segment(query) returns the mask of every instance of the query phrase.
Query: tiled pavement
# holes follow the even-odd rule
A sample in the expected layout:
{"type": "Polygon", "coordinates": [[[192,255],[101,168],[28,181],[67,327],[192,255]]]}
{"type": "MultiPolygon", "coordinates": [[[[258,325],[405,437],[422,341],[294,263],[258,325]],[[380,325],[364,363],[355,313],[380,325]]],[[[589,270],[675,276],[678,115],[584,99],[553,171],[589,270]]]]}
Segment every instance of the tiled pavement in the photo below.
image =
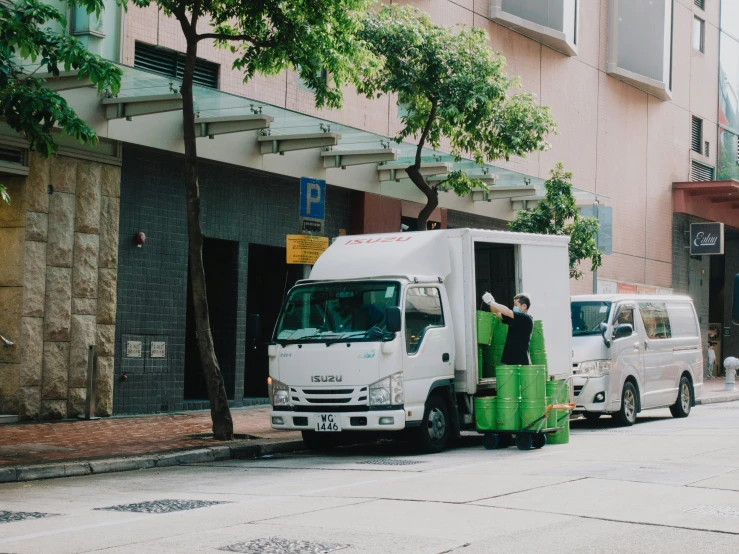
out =
{"type": "MultiPolygon", "coordinates": [[[[216,446],[225,444],[202,436],[211,432],[210,411],[184,414],[110,418],[93,421],[69,421],[0,425],[0,467],[101,458],[125,457],[216,446]]],[[[299,439],[301,434],[272,430],[269,423],[269,408],[253,409],[232,409],[235,434],[276,440],[299,439]]]]}

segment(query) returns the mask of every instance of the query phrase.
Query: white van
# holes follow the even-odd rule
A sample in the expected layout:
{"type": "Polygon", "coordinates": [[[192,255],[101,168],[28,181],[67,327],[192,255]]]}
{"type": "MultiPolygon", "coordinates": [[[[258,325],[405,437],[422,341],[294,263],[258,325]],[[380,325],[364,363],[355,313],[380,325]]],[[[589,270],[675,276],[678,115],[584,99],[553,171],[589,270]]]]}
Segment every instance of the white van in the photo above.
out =
{"type": "Polygon", "coordinates": [[[699,324],[691,298],[682,296],[622,295],[585,295],[571,297],[573,365],[576,412],[593,421],[603,414],[611,414],[625,425],[631,425],[636,421],[637,413],[644,409],[669,407],[674,417],[687,417],[703,389],[703,355],[699,324]]]}

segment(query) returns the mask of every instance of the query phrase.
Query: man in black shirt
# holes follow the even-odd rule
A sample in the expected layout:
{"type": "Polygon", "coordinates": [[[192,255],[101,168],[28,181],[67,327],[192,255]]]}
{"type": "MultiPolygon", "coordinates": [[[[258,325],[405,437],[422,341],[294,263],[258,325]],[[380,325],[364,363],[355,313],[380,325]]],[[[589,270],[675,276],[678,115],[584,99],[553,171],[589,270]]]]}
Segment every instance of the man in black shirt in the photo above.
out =
{"type": "Polygon", "coordinates": [[[491,312],[499,314],[503,322],[509,326],[507,337],[501,360],[504,365],[531,365],[529,354],[529,347],[533,329],[533,319],[528,313],[531,304],[530,297],[525,294],[519,294],[514,297],[514,306],[513,311],[503,304],[498,304],[490,293],[484,293],[483,300],[489,307],[491,312]]]}

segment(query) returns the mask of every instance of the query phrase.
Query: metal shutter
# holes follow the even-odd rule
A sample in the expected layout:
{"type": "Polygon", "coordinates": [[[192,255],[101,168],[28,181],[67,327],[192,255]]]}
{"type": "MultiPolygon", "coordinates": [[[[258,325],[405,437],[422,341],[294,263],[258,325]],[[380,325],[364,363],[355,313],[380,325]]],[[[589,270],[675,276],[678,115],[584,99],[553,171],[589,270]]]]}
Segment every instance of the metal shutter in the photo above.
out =
{"type": "Polygon", "coordinates": [[[702,181],[712,181],[714,177],[714,168],[694,160],[693,159],[691,166],[691,181],[697,182],[702,181]]]}
{"type": "Polygon", "coordinates": [[[704,145],[704,155],[708,157],[710,156],[710,145],[709,141],[705,141],[704,145]]]}
{"type": "Polygon", "coordinates": [[[691,148],[693,151],[698,153],[702,153],[702,123],[703,123],[702,119],[692,116],[692,125],[691,148]]]}
{"type": "Polygon", "coordinates": [[[27,165],[26,158],[27,150],[24,148],[17,147],[0,144],[0,161],[5,162],[24,165],[27,165]]]}
{"type": "MultiPolygon", "coordinates": [[[[185,55],[173,50],[157,47],[136,41],[134,67],[140,68],[167,76],[181,81],[183,76],[185,59],[185,55]]],[[[219,64],[197,58],[193,80],[194,84],[214,88],[218,87],[219,64]]]]}
{"type": "Polygon", "coordinates": [[[699,8],[702,10],[705,10],[705,0],[694,0],[694,4],[699,8]]]}

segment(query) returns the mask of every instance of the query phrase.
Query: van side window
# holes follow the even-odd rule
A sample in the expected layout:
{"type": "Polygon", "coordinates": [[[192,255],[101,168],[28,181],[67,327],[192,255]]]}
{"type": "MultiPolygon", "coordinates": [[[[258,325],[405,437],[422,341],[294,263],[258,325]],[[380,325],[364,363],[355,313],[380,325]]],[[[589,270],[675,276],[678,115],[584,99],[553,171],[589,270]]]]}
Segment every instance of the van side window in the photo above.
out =
{"type": "Polygon", "coordinates": [[[632,326],[633,330],[635,327],[634,323],[633,308],[624,306],[622,306],[619,310],[618,314],[614,321],[614,327],[617,327],[622,324],[628,324],[632,326]]]}
{"type": "Polygon", "coordinates": [[[672,332],[667,309],[665,303],[640,303],[639,307],[643,323],[644,323],[646,334],[649,339],[662,339],[671,338],[672,332]]]}
{"type": "Polygon", "coordinates": [[[692,306],[688,303],[667,302],[667,309],[669,316],[672,333],[673,338],[694,338],[700,336],[698,331],[695,313],[692,306]]]}
{"type": "Polygon", "coordinates": [[[438,289],[433,287],[412,287],[407,290],[405,308],[406,344],[407,354],[415,354],[419,349],[427,329],[434,327],[444,327],[444,320],[440,294],[438,289]]]}

